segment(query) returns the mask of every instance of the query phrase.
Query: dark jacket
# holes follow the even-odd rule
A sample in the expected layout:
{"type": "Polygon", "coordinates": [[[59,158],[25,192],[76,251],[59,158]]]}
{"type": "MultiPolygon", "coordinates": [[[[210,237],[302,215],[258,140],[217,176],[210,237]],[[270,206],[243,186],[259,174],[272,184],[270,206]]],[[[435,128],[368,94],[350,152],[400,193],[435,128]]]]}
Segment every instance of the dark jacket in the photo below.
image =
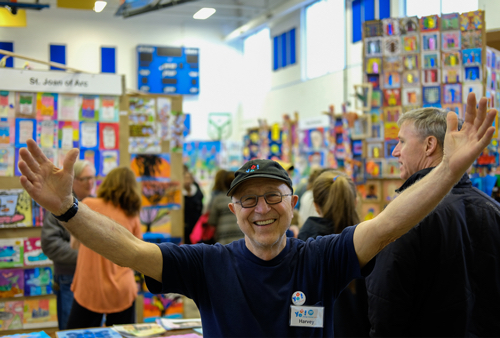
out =
{"type": "Polygon", "coordinates": [[[185,222],[184,231],[184,240],[186,244],[191,244],[189,237],[196,223],[200,217],[202,213],[203,207],[203,194],[199,186],[196,182],[193,182],[196,188],[196,192],[191,196],[184,196],[184,224],[185,222]]]}
{"type": "MultiPolygon", "coordinates": [[[[369,302],[369,312],[372,336],[399,336],[466,337],[470,336],[485,337],[500,337],[500,204],[472,186],[466,173],[452,190],[428,216],[406,234],[388,246],[378,254],[374,270],[366,279],[369,302]]],[[[403,191],[430,172],[434,168],[427,168],[412,175],[399,190],[403,191]]]]}
{"type": "MultiPolygon", "coordinates": [[[[350,285],[343,290],[335,301],[334,306],[334,337],[369,337],[370,325],[368,319],[368,309],[366,288],[364,279],[356,279],[350,283],[350,285]]],[[[310,237],[315,237],[329,235],[333,233],[333,226],[332,222],[324,218],[318,217],[308,217],[299,233],[298,238],[305,241],[310,237]]],[[[325,321],[330,320],[325,318],[325,321]]]]}

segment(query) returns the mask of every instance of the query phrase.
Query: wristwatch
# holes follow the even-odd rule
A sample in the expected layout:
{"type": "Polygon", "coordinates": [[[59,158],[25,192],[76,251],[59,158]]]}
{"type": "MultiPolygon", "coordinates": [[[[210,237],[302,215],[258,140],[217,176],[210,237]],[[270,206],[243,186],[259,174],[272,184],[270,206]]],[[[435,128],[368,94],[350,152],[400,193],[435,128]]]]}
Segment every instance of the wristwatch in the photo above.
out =
{"type": "Polygon", "coordinates": [[[63,214],[59,216],[57,216],[53,214],[56,219],[60,221],[65,222],[69,221],[71,218],[75,216],[78,210],[78,201],[74,195],[73,197],[73,203],[71,207],[63,214]]]}

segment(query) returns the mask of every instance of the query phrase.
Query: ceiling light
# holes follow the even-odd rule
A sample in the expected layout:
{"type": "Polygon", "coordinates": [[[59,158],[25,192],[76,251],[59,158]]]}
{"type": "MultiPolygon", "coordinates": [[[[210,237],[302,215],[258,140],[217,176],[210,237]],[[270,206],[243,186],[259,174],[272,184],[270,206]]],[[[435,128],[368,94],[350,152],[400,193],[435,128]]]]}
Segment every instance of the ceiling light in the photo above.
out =
{"type": "Polygon", "coordinates": [[[98,13],[102,11],[105,7],[107,4],[107,2],[106,1],[102,1],[98,0],[99,1],[95,1],[94,7],[93,10],[98,13]]]}
{"type": "Polygon", "coordinates": [[[193,17],[194,19],[203,20],[208,18],[216,12],[217,11],[213,8],[203,8],[201,9],[193,15],[193,17]]]}

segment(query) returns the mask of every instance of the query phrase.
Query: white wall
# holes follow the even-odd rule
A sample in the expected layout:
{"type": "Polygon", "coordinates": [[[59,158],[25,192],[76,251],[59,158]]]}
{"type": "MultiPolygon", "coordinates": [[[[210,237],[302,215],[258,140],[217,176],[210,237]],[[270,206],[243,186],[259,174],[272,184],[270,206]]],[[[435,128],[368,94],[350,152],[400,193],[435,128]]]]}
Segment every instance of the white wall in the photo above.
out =
{"type": "MultiPolygon", "coordinates": [[[[184,96],[184,111],[192,115],[192,127],[191,138],[200,139],[208,139],[207,130],[208,112],[230,112],[236,116],[241,96],[238,87],[240,80],[237,75],[241,62],[241,43],[237,42],[229,45],[223,41],[223,37],[236,27],[218,22],[212,25],[206,22],[196,24],[195,20],[183,21],[170,17],[162,16],[161,12],[141,15],[126,19],[113,16],[111,12],[96,13],[89,11],[52,8],[39,11],[27,11],[28,26],[24,28],[0,28],[0,41],[14,41],[14,53],[49,61],[49,43],[66,44],[66,64],[74,68],[96,73],[100,72],[100,46],[117,47],[117,73],[126,75],[127,88],[137,89],[137,64],[135,47],[140,44],[195,47],[200,48],[200,94],[196,96],[184,96]]],[[[14,68],[22,68],[26,61],[16,58],[14,62],[14,68]]],[[[47,70],[47,66],[30,62],[34,69],[47,70]]]]}

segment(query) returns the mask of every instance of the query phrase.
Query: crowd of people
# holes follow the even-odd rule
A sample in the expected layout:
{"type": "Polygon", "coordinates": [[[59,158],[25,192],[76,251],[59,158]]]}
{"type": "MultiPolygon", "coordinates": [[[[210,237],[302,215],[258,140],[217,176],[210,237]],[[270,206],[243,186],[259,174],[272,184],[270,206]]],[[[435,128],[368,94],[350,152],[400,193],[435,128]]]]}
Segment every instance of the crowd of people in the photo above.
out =
{"type": "Polygon", "coordinates": [[[472,186],[466,171],[493,137],[496,110],[488,110],[485,98],[478,101],[470,94],[465,118],[462,122],[453,114],[437,108],[421,108],[402,114],[399,120],[399,141],[392,154],[399,161],[402,181],[398,197],[373,219],[361,222],[358,212],[358,194],[353,180],[343,172],[331,169],[319,169],[312,172],[300,202],[290,177],[290,167],[271,160],[251,160],[235,172],[223,170],[217,171],[208,203],[189,168],[184,165],[184,243],[195,245],[155,244],[142,241],[139,218],[140,196],[133,173],[128,168],[118,168],[109,173],[97,191],[97,197],[90,197],[96,174],[89,162],[76,161],[77,149],[67,154],[62,170],[55,168],[33,141],[20,152],[21,184],[36,201],[48,210],[42,231],[42,249],[53,260],[60,329],[99,326],[105,313],[107,325],[133,323],[136,292],[132,270],[144,273],[149,290],[154,293],[180,293],[194,300],[200,311],[205,337],[308,336],[364,337],[373,336],[471,336],[494,337],[500,334],[500,204],[472,186]],[[201,226],[212,238],[192,241],[196,226],[201,226]]]}

